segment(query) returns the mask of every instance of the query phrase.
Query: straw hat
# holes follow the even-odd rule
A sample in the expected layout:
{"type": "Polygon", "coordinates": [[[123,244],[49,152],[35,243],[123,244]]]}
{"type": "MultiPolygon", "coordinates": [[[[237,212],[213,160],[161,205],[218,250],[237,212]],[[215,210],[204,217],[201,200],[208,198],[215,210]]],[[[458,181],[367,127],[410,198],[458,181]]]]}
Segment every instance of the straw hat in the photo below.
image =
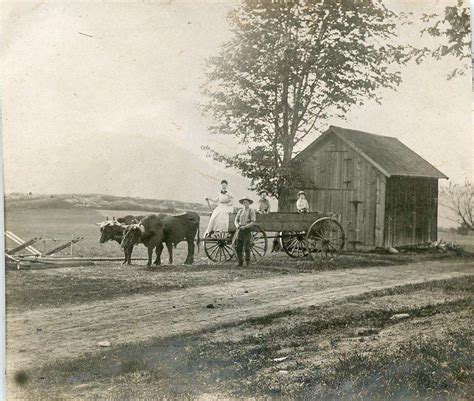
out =
{"type": "Polygon", "coordinates": [[[264,194],[268,195],[268,191],[265,189],[263,189],[259,191],[259,195],[261,195],[262,193],[266,193],[264,194]]]}
{"type": "Polygon", "coordinates": [[[241,199],[240,198],[239,203],[243,204],[243,203],[246,199],[249,203],[250,204],[254,203],[253,202],[253,200],[249,199],[251,198],[245,197],[241,199]]]}
{"type": "Polygon", "coordinates": [[[303,191],[299,191],[298,194],[298,196],[302,194],[305,195],[307,194],[303,191]]]}

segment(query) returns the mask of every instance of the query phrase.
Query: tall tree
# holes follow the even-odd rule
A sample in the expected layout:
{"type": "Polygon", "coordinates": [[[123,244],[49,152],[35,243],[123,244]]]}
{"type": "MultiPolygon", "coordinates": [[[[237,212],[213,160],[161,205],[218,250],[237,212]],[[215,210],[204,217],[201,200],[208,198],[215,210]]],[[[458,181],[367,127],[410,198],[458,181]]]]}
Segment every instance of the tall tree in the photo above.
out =
{"type": "Polygon", "coordinates": [[[310,0],[291,3],[278,3],[254,0],[244,2],[230,13],[229,18],[234,36],[223,45],[219,54],[208,60],[208,79],[204,88],[207,99],[204,109],[212,118],[211,133],[234,136],[244,151],[231,155],[205,146],[209,156],[238,170],[251,181],[253,189],[265,188],[277,199],[285,185],[298,182],[297,170],[290,162],[298,145],[309,135],[316,136],[328,121],[336,117],[343,118],[352,106],[359,105],[370,99],[380,101],[379,88],[395,89],[400,82],[399,65],[408,61],[407,50],[398,44],[396,36],[397,15],[385,7],[381,0],[310,0]]]}

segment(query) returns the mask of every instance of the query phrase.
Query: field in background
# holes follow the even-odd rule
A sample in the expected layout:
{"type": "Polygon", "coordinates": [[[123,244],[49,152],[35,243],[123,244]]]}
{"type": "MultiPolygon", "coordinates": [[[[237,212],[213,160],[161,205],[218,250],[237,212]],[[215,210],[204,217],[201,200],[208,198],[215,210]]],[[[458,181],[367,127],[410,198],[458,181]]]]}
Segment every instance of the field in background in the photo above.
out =
{"type": "Polygon", "coordinates": [[[124,210],[139,210],[151,212],[163,212],[174,213],[186,210],[192,210],[201,213],[206,213],[208,209],[207,205],[197,203],[176,201],[177,200],[162,200],[131,197],[123,197],[110,195],[94,194],[57,194],[53,195],[13,193],[5,196],[5,203],[9,209],[34,209],[57,208],[67,208],[82,207],[94,209],[124,210]]]}
{"type": "MultiPolygon", "coordinates": [[[[124,216],[128,214],[146,215],[150,212],[127,210],[122,211],[74,207],[72,208],[60,208],[56,209],[50,208],[33,209],[7,208],[5,215],[5,221],[6,229],[15,233],[25,240],[37,237],[43,238],[70,239],[74,237],[85,237],[82,241],[74,245],[74,256],[99,257],[118,257],[123,256],[123,252],[117,242],[99,243],[99,228],[95,223],[103,221],[107,216],[110,218],[124,216]]],[[[187,250],[187,245],[183,242],[175,249],[176,263],[183,263],[187,250]]],[[[39,241],[34,246],[41,251],[53,248],[63,242],[39,241]]],[[[134,251],[134,257],[146,257],[146,248],[141,244],[134,251]]],[[[201,236],[203,236],[209,217],[201,215],[201,236]]],[[[57,255],[70,256],[70,248],[60,251],[57,255]]],[[[164,251],[164,262],[167,258],[167,252],[164,251]]],[[[7,242],[7,248],[14,245],[7,242]]],[[[203,252],[201,247],[201,257],[203,252]]]]}

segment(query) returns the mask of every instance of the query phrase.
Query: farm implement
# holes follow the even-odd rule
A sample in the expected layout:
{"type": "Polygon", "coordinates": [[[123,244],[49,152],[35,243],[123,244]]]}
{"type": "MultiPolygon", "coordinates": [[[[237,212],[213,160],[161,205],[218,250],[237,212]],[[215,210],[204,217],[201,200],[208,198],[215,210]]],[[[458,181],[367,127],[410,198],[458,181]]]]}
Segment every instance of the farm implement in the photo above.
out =
{"type": "Polygon", "coordinates": [[[58,261],[67,262],[83,260],[83,258],[74,257],[74,244],[75,244],[83,239],[83,237],[77,237],[66,240],[67,239],[45,238],[33,238],[26,241],[17,235],[10,231],[5,231],[5,239],[10,241],[16,245],[5,250],[6,265],[13,265],[18,269],[24,266],[28,266],[32,263],[51,265],[58,261]],[[47,242],[62,242],[62,244],[46,251],[42,252],[33,246],[35,244],[40,241],[47,242]],[[70,249],[70,257],[67,258],[54,256],[65,249],[70,249]],[[27,254],[19,254],[19,252],[25,250],[29,253],[27,254]]]}

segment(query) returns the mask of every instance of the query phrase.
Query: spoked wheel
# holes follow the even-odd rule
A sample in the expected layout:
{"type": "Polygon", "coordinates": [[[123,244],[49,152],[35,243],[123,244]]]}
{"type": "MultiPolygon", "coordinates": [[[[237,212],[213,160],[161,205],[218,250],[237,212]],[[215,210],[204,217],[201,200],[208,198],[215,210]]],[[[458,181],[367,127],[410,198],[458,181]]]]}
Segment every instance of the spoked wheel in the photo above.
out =
{"type": "MultiPolygon", "coordinates": [[[[257,262],[266,254],[268,245],[267,241],[267,237],[265,232],[262,228],[257,225],[254,225],[251,230],[251,238],[250,245],[251,261],[252,263],[257,262]]],[[[234,251],[235,252],[235,248],[237,244],[238,230],[234,235],[232,243],[233,243],[234,251]]],[[[243,251],[243,256],[245,259],[245,251],[243,251]]]]}
{"type": "Polygon", "coordinates": [[[207,257],[211,260],[215,262],[223,262],[230,261],[234,255],[232,245],[232,234],[227,232],[214,232],[207,235],[204,239],[204,250],[207,257]]]}
{"type": "Polygon", "coordinates": [[[343,228],[337,220],[329,217],[325,217],[315,221],[311,226],[306,236],[306,239],[310,253],[313,258],[318,253],[326,257],[328,253],[333,254],[338,253],[343,249],[345,241],[345,236],[343,228]]]}
{"type": "Polygon", "coordinates": [[[302,231],[301,232],[293,231],[285,231],[281,233],[282,246],[284,250],[290,257],[294,258],[298,258],[307,256],[308,254],[306,239],[306,232],[302,231]]]}

